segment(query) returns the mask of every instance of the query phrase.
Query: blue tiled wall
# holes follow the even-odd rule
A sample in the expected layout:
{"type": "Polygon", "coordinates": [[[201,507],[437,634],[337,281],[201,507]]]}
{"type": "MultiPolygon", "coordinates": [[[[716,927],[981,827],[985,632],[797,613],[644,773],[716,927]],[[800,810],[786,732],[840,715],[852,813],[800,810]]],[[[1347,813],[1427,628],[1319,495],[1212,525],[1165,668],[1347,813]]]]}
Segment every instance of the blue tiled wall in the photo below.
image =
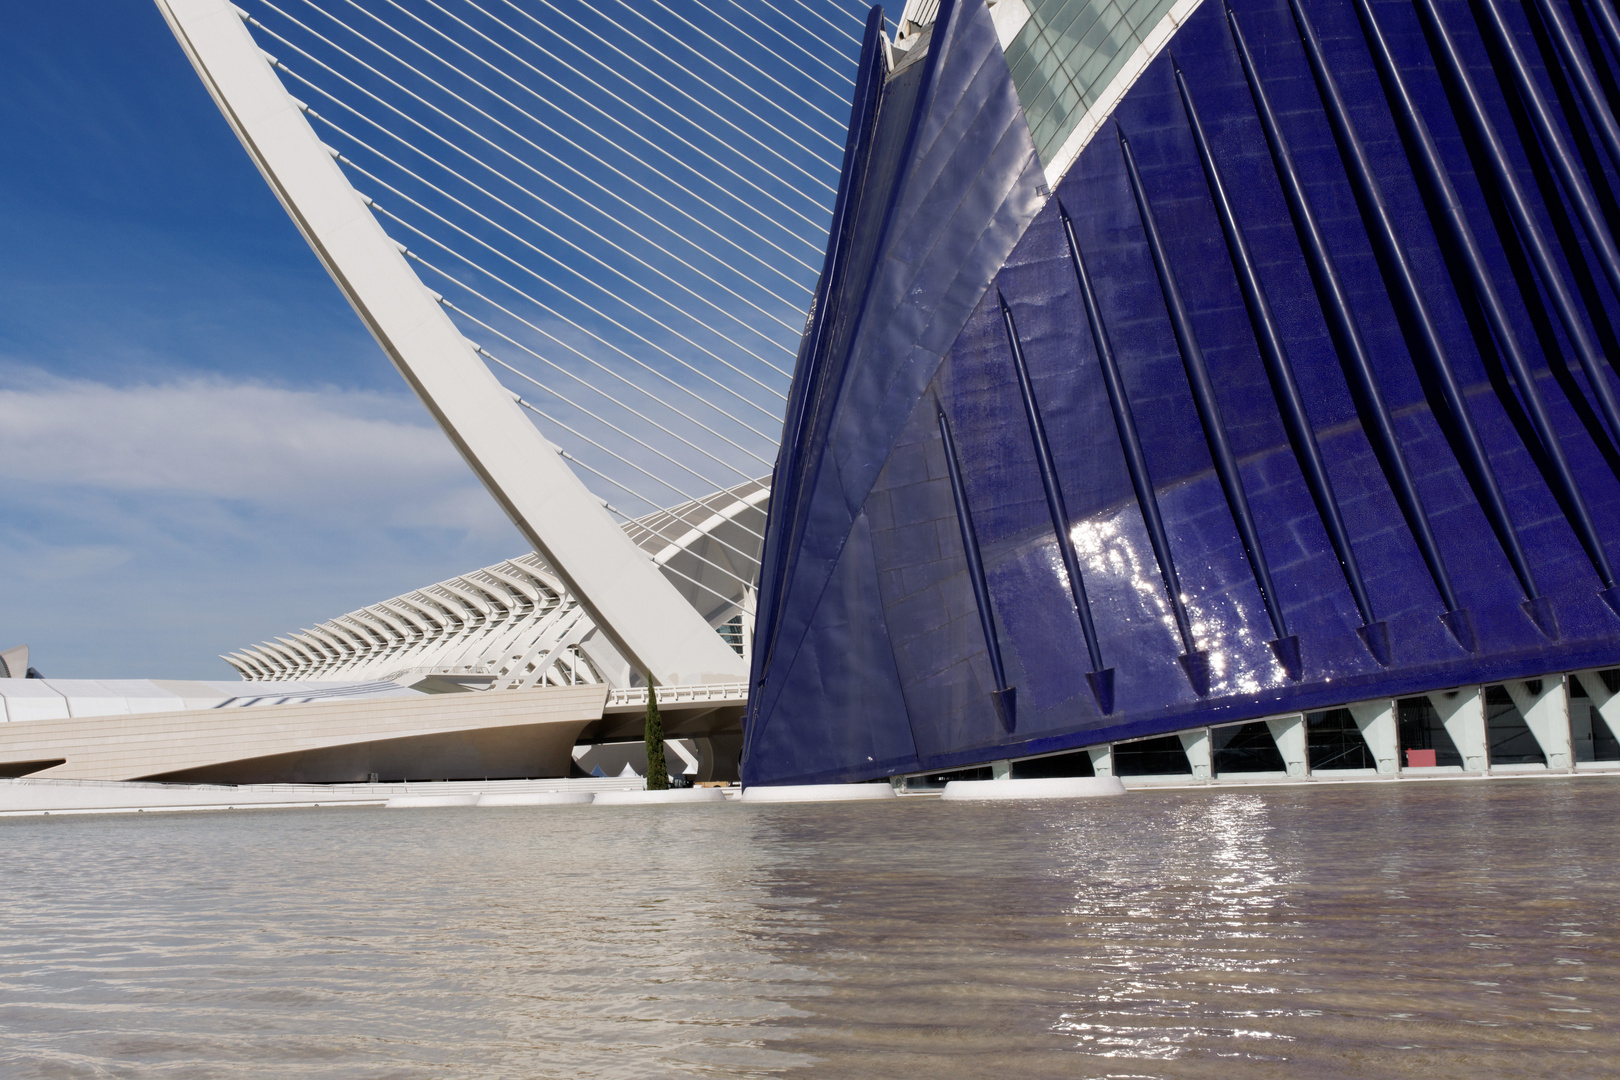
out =
{"type": "MultiPolygon", "coordinates": [[[[1305,3],[1420,278],[1540,588],[1556,609],[1558,637],[1542,634],[1520,607],[1526,598],[1463,472],[1407,347],[1285,0],[1238,0],[1234,6],[1356,315],[1429,520],[1478,642],[1470,653],[1441,624],[1445,608],[1358,417],[1219,2],[1208,0],[1155,59],[1047,201],[1027,127],[1000,123],[1013,83],[980,0],[942,5],[929,84],[893,85],[861,152],[898,159],[894,172],[846,170],[845,191],[868,248],[816,316],[841,329],[801,357],[795,391],[823,402],[821,423],[785,452],[767,541],[744,776],[752,784],[859,779],[1028,754],[1223,721],[1620,661],[1620,618],[1598,595],[1604,587],[1553,494],[1511,381],[1493,377],[1494,349],[1469,321],[1467,283],[1451,274],[1349,0],[1305,3]],[[1389,625],[1394,659],[1381,666],[1355,633],[1362,622],[1284,431],[1172,74],[1181,64],[1276,315],[1377,617],[1389,625]],[[1274,633],[1211,461],[1121,157],[1118,128],[1127,134],[1210,371],[1289,630],[1300,639],[1304,677],[1291,681],[1266,646],[1274,633]],[[1200,648],[1210,652],[1211,687],[1201,698],[1175,661],[1182,648],[1124,457],[1058,214],[1066,206],[1098,293],[1200,648]],[[997,295],[1011,307],[1052,448],[1105,664],[1115,672],[1114,710],[1105,716],[1085,679],[1090,666],[1043,492],[997,295]],[[1017,720],[1009,733],[991,703],[995,686],[936,423],[936,401],[954,430],[1017,720]]],[[[1393,45],[1515,325],[1610,560],[1620,560],[1620,457],[1544,294],[1502,242],[1508,219],[1496,220],[1409,0],[1376,0],[1371,6],[1393,45]]],[[[1559,241],[1518,130],[1468,3],[1440,4],[1551,244],[1559,241]]],[[[1620,312],[1581,236],[1597,289],[1585,312],[1601,342],[1620,312]]],[[[1547,97],[1554,93],[1522,6],[1503,5],[1547,97]]],[[[1610,161],[1592,178],[1616,185],[1610,161]]]]}

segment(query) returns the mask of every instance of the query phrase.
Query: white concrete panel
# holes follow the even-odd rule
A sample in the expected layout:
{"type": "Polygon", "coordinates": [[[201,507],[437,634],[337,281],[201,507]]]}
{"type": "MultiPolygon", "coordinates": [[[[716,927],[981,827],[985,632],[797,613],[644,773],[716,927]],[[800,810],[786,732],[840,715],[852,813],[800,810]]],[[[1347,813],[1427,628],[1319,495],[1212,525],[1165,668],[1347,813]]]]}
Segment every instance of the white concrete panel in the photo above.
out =
{"type": "Polygon", "coordinates": [[[717,682],[747,677],[743,664],[630,540],[542,436],[460,333],[358,196],[281,83],[232,6],[224,0],[157,0],[179,42],[270,186],[370,330],[482,482],[621,653],[665,684],[717,682]]]}
{"type": "Polygon", "coordinates": [[[1303,713],[1280,718],[1268,719],[1266,723],[1282,757],[1288,777],[1304,778],[1309,772],[1306,729],[1303,713]]]}
{"type": "Polygon", "coordinates": [[[176,708],[193,709],[218,707],[245,688],[243,683],[224,684],[232,687],[232,692],[227,692],[210,682],[187,680],[153,680],[153,684],[179,699],[180,703],[176,708]]]}
{"type": "Polygon", "coordinates": [[[65,719],[69,716],[66,697],[50,688],[44,680],[19,679],[0,680],[0,695],[5,699],[7,718],[12,722],[65,719]]]}
{"type": "Polygon", "coordinates": [[[1468,772],[1485,772],[1488,767],[1488,740],[1485,722],[1483,691],[1480,687],[1466,687],[1452,692],[1432,692],[1427,695],[1463,761],[1463,771],[1468,772]]]}
{"type": "Polygon", "coordinates": [[[1376,768],[1379,775],[1395,776],[1398,766],[1398,730],[1395,711],[1396,705],[1392,699],[1381,699],[1374,701],[1357,703],[1347,706],[1376,762],[1376,768]]]}
{"type": "Polygon", "coordinates": [[[180,697],[151,680],[99,680],[113,694],[123,697],[129,713],[166,712],[188,707],[180,697]]]}
{"type": "Polygon", "coordinates": [[[1009,47],[1031,17],[1030,11],[1023,0],[989,0],[989,7],[1001,47],[1004,51],[1009,47]]]}
{"type": "Polygon", "coordinates": [[[1212,775],[1211,748],[1211,740],[1208,728],[1177,733],[1188,759],[1194,781],[1208,782],[1212,775]]]}
{"type": "Polygon", "coordinates": [[[131,711],[123,694],[110,688],[99,680],[67,680],[53,679],[44,681],[54,690],[63,695],[67,702],[69,716],[76,718],[105,716],[126,715],[131,711]]]}
{"type": "Polygon", "coordinates": [[[1539,692],[1532,693],[1528,682],[1515,679],[1503,684],[1546,758],[1548,769],[1565,770],[1572,768],[1574,759],[1570,728],[1568,695],[1564,678],[1558,674],[1541,679],[1539,692]]]}

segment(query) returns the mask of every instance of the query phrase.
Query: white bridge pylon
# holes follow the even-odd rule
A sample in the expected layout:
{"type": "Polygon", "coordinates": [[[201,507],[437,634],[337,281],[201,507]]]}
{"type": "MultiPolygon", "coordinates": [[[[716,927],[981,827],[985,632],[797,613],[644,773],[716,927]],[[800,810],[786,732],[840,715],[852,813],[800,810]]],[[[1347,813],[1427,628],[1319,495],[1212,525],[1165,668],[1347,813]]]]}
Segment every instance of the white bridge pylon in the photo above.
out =
{"type": "Polygon", "coordinates": [[[728,682],[746,678],[743,662],[620,527],[532,423],[441,308],[437,296],[425,287],[334,160],[247,30],[236,8],[225,0],[155,0],[204,83],[275,194],[358,314],[484,485],[626,661],[660,685],[728,682]]]}

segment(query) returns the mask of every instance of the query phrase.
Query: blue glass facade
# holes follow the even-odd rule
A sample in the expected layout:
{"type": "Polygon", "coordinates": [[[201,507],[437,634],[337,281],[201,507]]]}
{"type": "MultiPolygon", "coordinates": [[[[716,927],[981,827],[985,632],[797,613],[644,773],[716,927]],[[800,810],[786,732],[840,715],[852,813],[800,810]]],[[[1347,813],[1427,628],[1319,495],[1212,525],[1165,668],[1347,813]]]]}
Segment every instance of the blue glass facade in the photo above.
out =
{"type": "Polygon", "coordinates": [[[1615,563],[1620,557],[1620,410],[1608,361],[1617,348],[1616,60],[1606,0],[1298,0],[1208,0],[1179,27],[1051,193],[984,0],[942,4],[926,57],[886,79],[876,13],[869,27],[832,241],[795,377],[764,550],[743,772],[746,784],[855,780],[957,766],[1370,699],[1620,663],[1615,563]]]}

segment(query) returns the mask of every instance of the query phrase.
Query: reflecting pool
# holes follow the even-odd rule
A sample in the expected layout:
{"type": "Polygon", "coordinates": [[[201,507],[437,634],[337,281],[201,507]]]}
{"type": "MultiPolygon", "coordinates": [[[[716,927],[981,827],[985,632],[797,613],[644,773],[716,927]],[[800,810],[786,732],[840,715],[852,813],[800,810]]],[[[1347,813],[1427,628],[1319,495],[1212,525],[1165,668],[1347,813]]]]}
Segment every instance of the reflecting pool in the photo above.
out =
{"type": "Polygon", "coordinates": [[[300,810],[0,820],[0,1077],[596,1078],[696,1076],[932,1077],[1613,1077],[1620,1054],[1620,881],[1615,857],[1620,778],[1592,778],[1138,792],[1107,801],[976,805],[921,799],[868,804],[300,810]]]}

